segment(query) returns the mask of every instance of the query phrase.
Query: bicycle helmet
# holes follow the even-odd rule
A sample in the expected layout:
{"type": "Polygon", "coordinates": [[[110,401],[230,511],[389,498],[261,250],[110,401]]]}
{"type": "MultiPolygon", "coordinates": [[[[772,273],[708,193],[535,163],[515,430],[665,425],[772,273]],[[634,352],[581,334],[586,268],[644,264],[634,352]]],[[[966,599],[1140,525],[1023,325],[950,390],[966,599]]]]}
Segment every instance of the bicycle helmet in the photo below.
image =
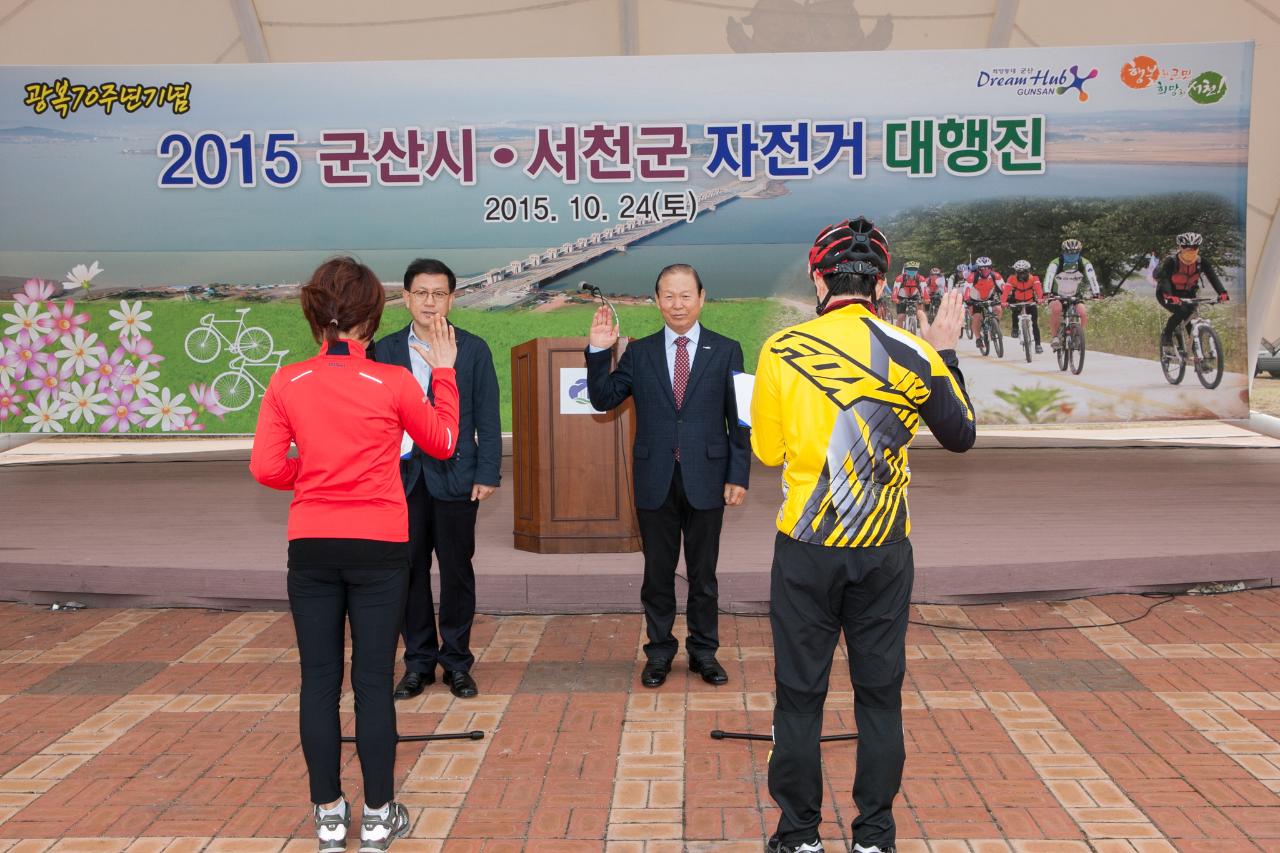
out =
{"type": "Polygon", "coordinates": [[[974,266],[978,268],[989,267],[994,266],[992,261],[989,257],[983,256],[979,256],[974,263],[974,266]]]}
{"type": "Polygon", "coordinates": [[[1066,254],[1079,254],[1082,250],[1082,244],[1080,240],[1074,238],[1070,238],[1063,241],[1061,245],[1062,252],[1066,254]]]}
{"type": "Polygon", "coordinates": [[[913,271],[918,272],[921,265],[919,261],[910,261],[905,264],[904,268],[904,272],[913,271]]]}
{"type": "Polygon", "coordinates": [[[1202,235],[1196,232],[1185,232],[1178,235],[1176,239],[1177,245],[1181,248],[1197,247],[1201,246],[1203,240],[1202,235]]]}
{"type": "Polygon", "coordinates": [[[964,276],[969,272],[969,267],[965,264],[960,264],[956,266],[955,271],[957,275],[964,276]]]}
{"type": "Polygon", "coordinates": [[[1026,260],[1018,260],[1013,265],[1014,272],[1029,271],[1031,268],[1031,264],[1026,260]]]}
{"type": "Polygon", "coordinates": [[[809,252],[809,267],[811,272],[816,271],[825,274],[836,272],[853,273],[863,275],[883,275],[890,267],[890,254],[888,240],[880,229],[864,217],[859,217],[827,226],[819,234],[809,252]]]}
{"type": "Polygon", "coordinates": [[[942,274],[942,270],[938,267],[932,267],[930,270],[930,276],[937,276],[942,274]]]}

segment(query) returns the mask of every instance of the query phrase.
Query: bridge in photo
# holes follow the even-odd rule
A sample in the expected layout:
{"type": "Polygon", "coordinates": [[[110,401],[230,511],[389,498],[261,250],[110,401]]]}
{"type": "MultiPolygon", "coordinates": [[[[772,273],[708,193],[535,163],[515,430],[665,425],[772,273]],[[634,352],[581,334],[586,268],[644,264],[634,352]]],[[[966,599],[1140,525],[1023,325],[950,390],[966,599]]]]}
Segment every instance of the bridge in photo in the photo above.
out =
{"type": "MultiPolygon", "coordinates": [[[[487,308],[503,308],[525,302],[537,294],[544,283],[554,280],[611,252],[624,252],[633,244],[688,221],[683,218],[660,219],[648,216],[632,219],[527,257],[510,261],[507,265],[493,269],[483,274],[459,280],[457,288],[457,304],[461,306],[487,308]]],[[[720,206],[742,197],[769,197],[768,193],[777,191],[768,180],[756,180],[735,185],[711,188],[697,192],[698,216],[713,212],[720,206]]]]}

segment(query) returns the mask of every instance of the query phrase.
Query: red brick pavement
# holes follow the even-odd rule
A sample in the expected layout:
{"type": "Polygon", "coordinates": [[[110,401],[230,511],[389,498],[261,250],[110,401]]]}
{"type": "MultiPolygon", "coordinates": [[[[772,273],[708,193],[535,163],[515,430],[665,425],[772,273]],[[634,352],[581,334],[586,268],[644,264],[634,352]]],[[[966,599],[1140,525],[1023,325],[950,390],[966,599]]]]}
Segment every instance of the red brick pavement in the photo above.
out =
{"type": "MultiPolygon", "coordinates": [[[[1212,597],[1182,597],[1125,626],[1111,623],[1142,614],[1155,599],[1116,595],[1070,602],[914,608],[916,619],[960,628],[911,628],[905,710],[909,765],[897,810],[902,851],[1039,851],[1280,850],[1280,592],[1267,590],[1212,597]],[[1019,633],[992,630],[1049,626],[1062,630],[1019,633]]],[[[773,703],[769,624],[761,618],[723,617],[721,658],[732,680],[714,689],[679,668],[659,691],[638,687],[642,622],[638,615],[481,618],[474,635],[481,697],[456,701],[439,685],[399,708],[402,732],[487,730],[487,739],[401,747],[397,782],[415,825],[398,850],[646,853],[757,850],[777,819],[766,785],[767,744],[712,741],[710,728],[767,732],[773,703]]],[[[0,851],[311,851],[305,770],[296,738],[297,663],[286,613],[100,609],[66,613],[0,603],[0,851]]],[[[854,815],[850,790],[856,744],[834,743],[823,748],[828,784],[824,829],[830,850],[844,850],[841,832],[854,815]]],[[[847,669],[835,667],[826,717],[829,732],[850,729],[853,714],[847,669]]],[[[361,796],[353,749],[344,773],[350,797],[361,796]]],[[[349,695],[344,698],[344,725],[352,727],[349,695]]]]}

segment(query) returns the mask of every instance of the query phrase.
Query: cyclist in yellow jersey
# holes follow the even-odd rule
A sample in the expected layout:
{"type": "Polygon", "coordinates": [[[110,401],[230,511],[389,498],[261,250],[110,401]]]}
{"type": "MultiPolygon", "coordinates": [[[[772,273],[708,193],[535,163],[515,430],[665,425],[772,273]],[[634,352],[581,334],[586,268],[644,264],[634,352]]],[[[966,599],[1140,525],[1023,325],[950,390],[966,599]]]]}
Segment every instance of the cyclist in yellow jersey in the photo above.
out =
{"type": "Polygon", "coordinates": [[[900,787],[905,756],[901,712],[908,610],[914,571],[907,504],[908,447],[922,420],[945,449],[963,453],[975,442],[975,419],[954,351],[963,321],[963,290],[946,294],[931,325],[919,310],[919,337],[878,319],[872,306],[883,290],[890,259],[888,241],[874,224],[861,217],[824,228],[809,254],[819,317],[783,330],[766,341],[759,357],[752,407],[752,447],[765,465],[784,465],[784,501],[777,518],[770,610],[774,641],[776,697],[768,789],[783,813],[767,848],[778,853],[819,853],[822,791],[819,738],[831,664],[841,629],[846,635],[859,739],[853,794],[859,813],[852,826],[858,853],[893,850],[896,832],[891,805],[900,787]]]}

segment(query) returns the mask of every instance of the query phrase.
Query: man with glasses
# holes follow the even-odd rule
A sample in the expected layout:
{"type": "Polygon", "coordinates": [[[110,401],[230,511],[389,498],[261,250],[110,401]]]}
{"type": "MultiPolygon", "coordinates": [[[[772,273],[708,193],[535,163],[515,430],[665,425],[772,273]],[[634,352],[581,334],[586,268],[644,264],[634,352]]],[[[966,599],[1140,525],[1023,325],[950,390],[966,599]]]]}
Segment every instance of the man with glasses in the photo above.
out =
{"type": "MultiPolygon", "coordinates": [[[[459,435],[453,457],[439,461],[422,452],[416,445],[402,447],[401,471],[409,515],[410,580],[403,627],[406,672],[395,688],[395,699],[413,698],[434,682],[437,663],[443,668],[443,679],[455,696],[468,699],[479,691],[470,671],[475,660],[468,645],[475,612],[475,578],[473,564],[478,503],[491,495],[500,484],[501,442],[498,381],[490,349],[481,338],[455,326],[457,346],[456,374],[460,400],[459,435]],[[438,633],[430,577],[431,555],[434,550],[439,565],[441,595],[438,633]]],[[[398,364],[411,370],[428,397],[432,397],[431,368],[410,344],[423,346],[429,325],[435,317],[447,317],[453,304],[456,278],[450,267],[436,259],[417,259],[408,266],[402,281],[411,322],[404,328],[378,341],[375,350],[378,362],[398,364]]]]}

